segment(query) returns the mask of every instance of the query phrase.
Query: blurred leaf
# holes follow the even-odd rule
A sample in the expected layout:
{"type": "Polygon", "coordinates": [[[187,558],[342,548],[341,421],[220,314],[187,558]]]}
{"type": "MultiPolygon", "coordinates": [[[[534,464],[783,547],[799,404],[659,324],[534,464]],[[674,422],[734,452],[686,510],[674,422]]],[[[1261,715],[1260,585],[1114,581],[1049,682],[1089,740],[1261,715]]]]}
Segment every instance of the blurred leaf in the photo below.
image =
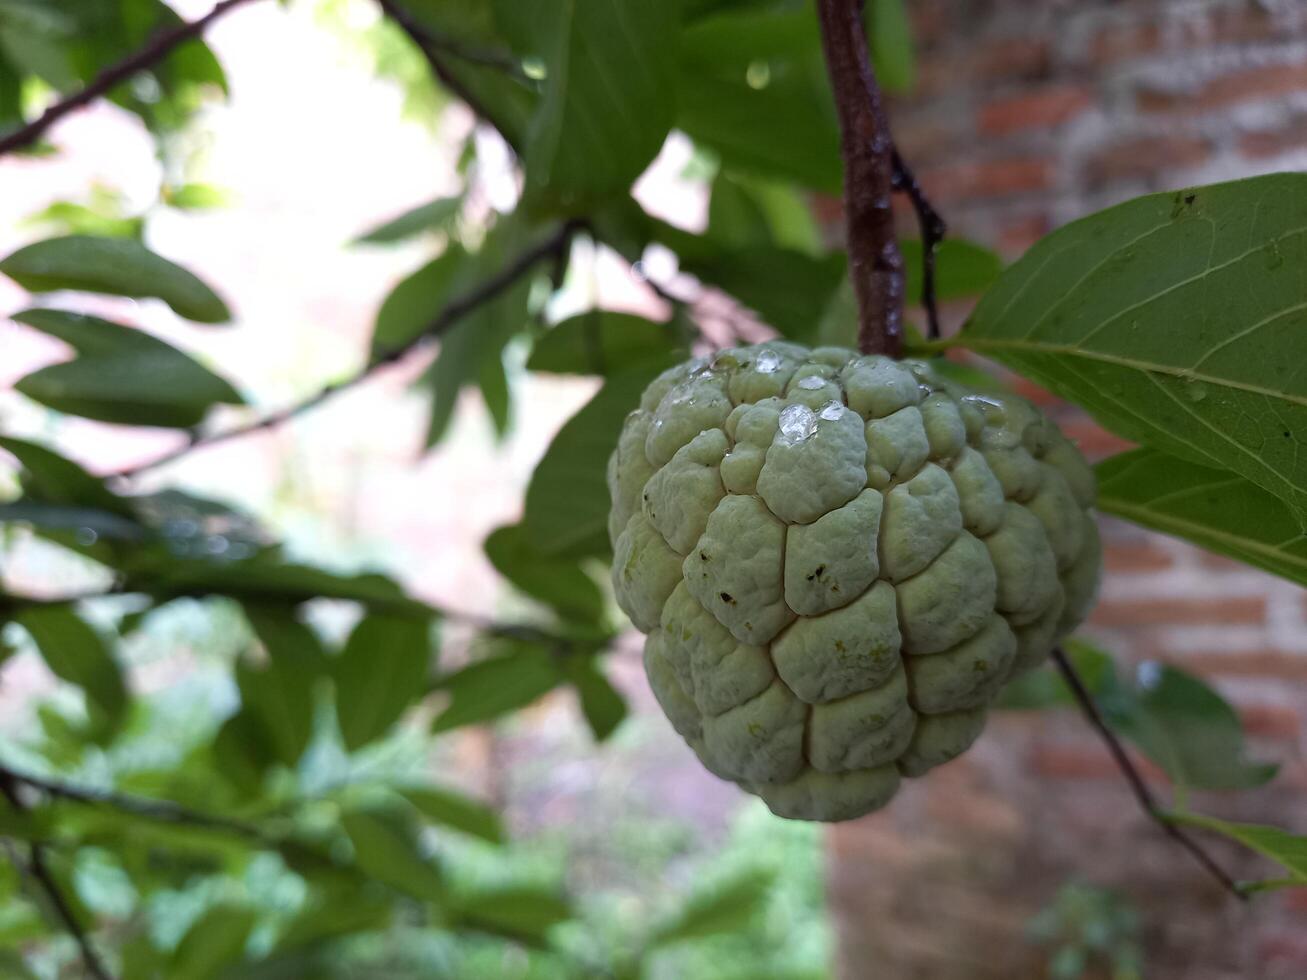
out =
{"type": "Polygon", "coordinates": [[[41,502],[88,507],[132,518],[133,514],[129,503],[106,488],[102,480],[87,473],[82,467],[46,447],[24,440],[0,435],[0,447],[15,456],[24,469],[24,485],[30,495],[41,502]]]}
{"type": "Polygon", "coordinates": [[[274,758],[290,768],[296,765],[312,738],[316,682],[326,673],[325,656],[320,641],[309,627],[293,618],[291,612],[283,608],[246,604],[246,616],[268,654],[266,663],[257,668],[246,659],[237,663],[236,676],[242,702],[241,713],[252,721],[274,758]]]}
{"type": "Polygon", "coordinates": [[[1307,174],[1285,173],[1142,197],[1070,224],[1043,239],[1005,273],[981,301],[957,342],[999,361],[1089,409],[1106,427],[1129,439],[1205,466],[1232,470],[1286,501],[1301,526],[1307,521],[1307,375],[1307,306],[1302,297],[1307,269],[1307,174]]]}
{"type": "Polygon", "coordinates": [[[659,152],[672,123],[674,111],[676,46],[679,36],[676,5],[635,0],[542,0],[541,10],[529,12],[540,37],[540,52],[545,64],[543,96],[525,146],[527,197],[535,204],[575,214],[595,201],[624,192],[659,152]]]}
{"type": "Polygon", "coordinates": [[[40,211],[33,214],[24,222],[30,224],[53,226],[63,233],[108,237],[141,239],[144,228],[144,221],[141,217],[110,213],[103,209],[71,201],[56,201],[40,211]]]}
{"type": "Polygon", "coordinates": [[[536,341],[527,364],[529,370],[555,373],[608,375],[644,362],[657,359],[664,364],[669,356],[688,357],[688,353],[671,324],[655,322],[632,314],[595,309],[571,317],[551,327],[536,341]]]}
{"type": "Polygon", "coordinates": [[[333,663],[337,717],[345,747],[352,752],[387,734],[404,713],[427,689],[427,675],[432,654],[429,622],[415,618],[402,618],[372,613],[363,618],[351,633],[341,653],[333,663]]]}
{"type": "MultiPolygon", "coordinates": [[[[1005,685],[994,703],[995,708],[1017,710],[1040,710],[1057,707],[1075,707],[1077,701],[1054,664],[1050,662],[1036,669],[1026,672],[1005,685]]],[[[1097,698],[1117,689],[1118,683],[1114,662],[1109,654],[1087,643],[1070,638],[1064,644],[1067,655],[1090,693],[1097,698]]]]}
{"type": "Polygon", "coordinates": [[[523,524],[500,527],[487,536],[484,545],[485,553],[498,572],[528,595],[555,608],[563,618],[589,623],[597,623],[603,620],[607,603],[597,583],[574,561],[541,555],[535,551],[523,524]]]}
{"type": "Polygon", "coordinates": [[[128,696],[120,669],[111,652],[99,635],[67,606],[34,606],[16,614],[15,620],[29,633],[51,671],[60,678],[83,689],[90,704],[101,710],[111,729],[122,721],[127,708],[128,696]]]}
{"type": "Polygon", "coordinates": [[[182,316],[201,323],[218,323],[230,320],[230,312],[220,298],[205,284],[185,269],[157,255],[133,239],[73,235],[45,240],[23,247],[0,262],[0,271],[31,292],[43,292],[70,289],[134,297],[155,297],[161,299],[182,316]]]}
{"type": "Polygon", "coordinates": [[[610,376],[599,391],[559,430],[535,469],[526,492],[523,526],[532,550],[541,555],[573,558],[608,554],[607,523],[610,501],[606,480],[606,462],[616,443],[625,416],[638,405],[641,393],[651,380],[674,362],[670,357],[666,363],[646,362],[610,376]]]}
{"type": "Polygon", "coordinates": [[[258,915],[254,909],[219,904],[209,909],[191,926],[178,945],[172,957],[168,974],[169,980],[207,980],[218,975],[224,967],[244,958],[244,951],[251,932],[258,921],[258,915]]]}
{"type": "Polygon", "coordinates": [[[441,873],[420,850],[411,829],[389,813],[356,811],[344,814],[340,820],[354,847],[356,864],[369,876],[395,889],[422,900],[439,901],[446,897],[441,873]]]}
{"type": "Polygon", "coordinates": [[[389,244],[406,240],[426,232],[445,230],[458,215],[463,203],[461,196],[439,198],[409,210],[400,215],[369,230],[355,240],[354,244],[389,244]]]}
{"type": "Polygon", "coordinates": [[[550,928],[571,918],[571,910],[567,901],[551,889],[521,885],[512,885],[482,890],[476,893],[460,896],[453,911],[460,924],[522,941],[532,945],[542,946],[550,928]]]}
{"type": "Polygon", "coordinates": [[[709,203],[707,234],[716,241],[735,247],[773,243],[769,218],[762,206],[737,179],[720,170],[712,182],[709,203]]]}
{"type": "Polygon", "coordinates": [[[1172,821],[1209,830],[1221,834],[1282,865],[1289,874],[1289,879],[1257,884],[1261,886],[1286,887],[1307,887],[1307,836],[1299,835],[1271,826],[1225,821],[1214,817],[1188,812],[1170,812],[1167,817],[1172,821]]]}
{"type": "Polygon", "coordinates": [[[37,527],[55,530],[90,531],[98,538],[102,537],[128,541],[140,540],[146,531],[137,523],[110,512],[91,508],[70,506],[23,499],[9,503],[0,504],[0,523],[7,522],[27,523],[37,527]]]}
{"type": "Polygon", "coordinates": [[[215,403],[243,404],[243,400],[231,385],[176,348],[143,332],[94,317],[53,310],[33,309],[14,315],[12,319],[66,342],[78,353],[77,359],[45,367],[17,381],[15,389],[54,410],[107,422],[142,426],[190,427],[198,423],[215,403]]]}
{"type": "Polygon", "coordinates": [[[1307,539],[1287,505],[1273,494],[1227,470],[1212,469],[1150,449],[1139,449],[1112,457],[1096,465],[1099,509],[1143,526],[1190,541],[1206,549],[1223,554],[1307,587],[1307,539]]]}
{"type": "Polygon", "coordinates": [[[602,741],[612,734],[626,717],[627,709],[624,699],[599,668],[595,658],[574,658],[568,661],[567,670],[569,678],[576,689],[583,713],[596,739],[602,741]]]}
{"type": "Polygon", "coordinates": [[[764,909],[772,891],[775,875],[769,868],[751,868],[725,882],[714,884],[691,895],[678,915],[655,929],[649,940],[650,948],[686,940],[741,931],[764,909]]]}
{"type": "MultiPolygon", "coordinates": [[[[963,239],[949,238],[939,244],[936,254],[936,298],[943,301],[974,296],[984,292],[999,278],[1003,271],[1003,260],[994,252],[978,244],[963,239]]],[[[915,304],[921,302],[922,276],[922,241],[918,239],[903,239],[899,243],[907,275],[905,302],[915,304]]]]}
{"type": "Polygon", "coordinates": [[[230,201],[230,194],[217,186],[201,183],[187,183],[177,186],[164,187],[163,202],[174,208],[192,211],[217,209],[227,206],[230,201]]]}
{"type": "Polygon", "coordinates": [[[496,844],[503,843],[505,838],[499,815],[490,807],[466,796],[448,789],[428,785],[417,787],[400,787],[396,790],[415,807],[427,820],[456,829],[496,844]]]}
{"type": "Polygon", "coordinates": [[[1262,785],[1276,776],[1278,765],[1247,762],[1241,721],[1233,708],[1203,681],[1168,665],[1144,664],[1139,669],[1137,687],[1132,697],[1109,699],[1105,706],[1113,727],[1131,739],[1146,755],[1161,766],[1176,784],[1201,789],[1246,789],[1262,785]]]}
{"type": "Polygon", "coordinates": [[[870,0],[864,8],[864,22],[867,26],[872,58],[878,82],[885,91],[893,93],[907,92],[913,87],[915,80],[915,56],[909,21],[904,5],[904,0],[870,0]]]}
{"type": "Polygon", "coordinates": [[[372,352],[374,357],[402,347],[426,330],[444,305],[455,295],[460,273],[468,259],[467,253],[459,246],[451,245],[440,255],[401,281],[384,300],[378,312],[372,338],[372,352]]]}
{"type": "MultiPolygon", "coordinates": [[[[277,942],[277,949],[283,951],[306,947],[317,947],[325,940],[354,933],[383,929],[392,917],[393,905],[379,896],[362,892],[356,887],[334,889],[318,888],[312,892],[306,905],[287,926],[277,942]]],[[[297,972],[269,975],[280,976],[288,980],[301,980],[297,972]]]]}
{"type": "Polygon", "coordinates": [[[510,652],[475,662],[441,679],[437,687],[449,693],[450,703],[432,724],[432,731],[437,733],[468,725],[486,722],[529,704],[562,682],[563,673],[551,654],[525,645],[510,652]]]}

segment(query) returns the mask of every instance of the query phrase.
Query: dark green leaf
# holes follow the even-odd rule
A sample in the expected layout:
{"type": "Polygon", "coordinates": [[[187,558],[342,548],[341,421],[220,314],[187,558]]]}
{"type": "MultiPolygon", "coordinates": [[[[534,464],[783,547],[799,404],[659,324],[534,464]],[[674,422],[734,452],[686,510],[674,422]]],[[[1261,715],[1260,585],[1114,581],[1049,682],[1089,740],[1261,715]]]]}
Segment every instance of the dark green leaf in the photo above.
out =
{"type": "Polygon", "coordinates": [[[1068,225],[1038,242],[984,297],[957,342],[996,359],[1088,409],[1106,426],[1127,438],[1206,466],[1234,471],[1286,501],[1301,525],[1307,520],[1307,388],[1307,309],[1303,285],[1307,278],[1307,174],[1278,174],[1139,198],[1068,225]]]}
{"type": "Polygon", "coordinates": [[[243,958],[249,936],[258,920],[256,910],[230,905],[217,905],[205,912],[188,930],[173,954],[168,974],[170,980],[207,980],[218,975],[223,968],[243,958]]]}
{"type": "Polygon", "coordinates": [[[541,945],[550,928],[571,918],[571,910],[567,901],[554,890],[523,885],[484,889],[472,894],[460,896],[453,913],[464,926],[520,940],[535,945],[541,945]]]}
{"type": "Polygon", "coordinates": [[[912,88],[915,80],[915,66],[914,47],[908,19],[903,0],[870,0],[864,8],[864,17],[868,30],[871,52],[877,79],[884,90],[897,93],[906,92],[912,88]]]}
{"type": "Polygon", "coordinates": [[[503,843],[504,834],[499,815],[486,805],[454,791],[432,786],[417,787],[401,787],[397,791],[414,806],[426,819],[445,826],[451,827],[493,843],[503,843]]]}
{"type": "Polygon", "coordinates": [[[664,363],[669,356],[688,357],[688,353],[671,324],[653,322],[637,315],[595,309],[569,318],[553,326],[537,340],[527,363],[528,370],[558,373],[608,375],[656,358],[664,363]]]}
{"type": "Polygon", "coordinates": [[[379,355],[402,347],[427,329],[441,309],[453,296],[460,281],[459,276],[468,257],[461,247],[451,245],[437,258],[429,262],[400,282],[385,299],[377,315],[372,340],[373,356],[379,355]]]}
{"type": "MultiPolygon", "coordinates": [[[[998,709],[1037,710],[1075,706],[1077,702],[1054,665],[1050,663],[1037,669],[1027,672],[1005,686],[993,705],[998,709]]],[[[1065,647],[1069,658],[1090,693],[1097,697],[1116,691],[1118,686],[1114,662],[1108,654],[1091,645],[1073,639],[1066,642],[1065,647]]]]}
{"type": "Polygon", "coordinates": [[[531,703],[563,681],[563,674],[555,660],[549,653],[530,647],[521,647],[511,652],[476,662],[442,679],[438,685],[450,695],[449,706],[433,721],[432,732],[440,732],[468,725],[486,722],[531,703]]]}
{"type": "Polygon", "coordinates": [[[74,462],[41,445],[17,438],[0,436],[0,447],[15,456],[24,469],[24,484],[30,496],[42,502],[88,507],[130,518],[134,515],[129,503],[106,488],[102,480],[91,475],[74,462]]]}
{"type": "Polygon", "coordinates": [[[70,506],[23,499],[10,503],[0,504],[0,522],[14,522],[30,524],[36,527],[55,530],[91,532],[98,538],[111,538],[121,540],[139,540],[146,534],[140,524],[113,513],[91,508],[70,506]]]}
{"type": "Polygon", "coordinates": [[[134,239],[72,235],[38,242],[20,249],[0,262],[0,270],[32,293],[69,289],[136,297],[154,297],[163,300],[181,316],[202,323],[218,323],[230,320],[230,313],[221,299],[206,285],[185,269],[157,255],[134,239]]]}
{"type": "Polygon", "coordinates": [[[709,202],[707,234],[715,241],[734,247],[740,247],[774,243],[769,219],[761,204],[739,181],[724,171],[720,171],[713,180],[709,202]]]}
{"type": "Polygon", "coordinates": [[[689,939],[741,931],[764,909],[774,885],[775,873],[768,869],[753,868],[723,883],[717,883],[696,893],[689,898],[680,913],[656,929],[650,939],[649,946],[658,946],[689,939]]]}
{"type": "Polygon", "coordinates": [[[1307,539],[1285,502],[1249,481],[1226,470],[1216,470],[1149,449],[1139,449],[1107,459],[1096,467],[1099,488],[1098,507],[1103,511],[1196,544],[1307,586],[1307,539]]]}
{"type": "MultiPolygon", "coordinates": [[[[936,298],[941,301],[969,297],[982,293],[996,281],[1003,271],[1003,260],[994,252],[980,245],[963,239],[948,238],[938,246],[936,254],[936,298]]],[[[922,243],[920,239],[906,239],[899,242],[907,275],[905,301],[911,305],[921,302],[922,276],[922,243]]]]}
{"type": "Polygon", "coordinates": [[[99,635],[67,606],[38,606],[24,610],[14,618],[31,636],[48,666],[56,676],[83,689],[90,704],[99,709],[112,728],[124,718],[128,697],[121,672],[111,652],[99,635]]]}
{"type": "Polygon", "coordinates": [[[54,310],[33,309],[15,315],[13,319],[55,337],[72,346],[79,356],[75,360],[49,366],[21,379],[15,386],[19,391],[52,409],[112,423],[191,428],[216,403],[243,404],[241,396],[226,382],[177,349],[141,331],[93,317],[54,310]]]}
{"type": "Polygon", "coordinates": [[[538,23],[546,72],[543,97],[531,128],[525,151],[528,196],[536,203],[572,213],[606,197],[623,193],[659,152],[673,120],[676,86],[674,68],[679,35],[676,5],[635,0],[544,0],[538,23]]]}
{"type": "Polygon", "coordinates": [[[241,714],[251,719],[264,739],[274,758],[289,767],[295,767],[313,736],[314,690],[326,671],[325,655],[320,642],[309,627],[295,619],[290,611],[282,607],[246,605],[246,615],[268,654],[266,663],[257,668],[247,660],[237,663],[236,674],[242,701],[241,714]]]}
{"type": "Polygon", "coordinates": [[[607,738],[621,723],[628,714],[625,701],[600,669],[593,658],[574,658],[568,662],[568,675],[577,692],[582,711],[596,739],[601,741],[607,738]]]}
{"type": "Polygon", "coordinates": [[[671,363],[653,363],[639,365],[610,376],[596,395],[567,422],[553,439],[533,474],[527,490],[523,523],[532,550],[541,555],[564,557],[603,556],[609,552],[606,527],[610,502],[605,468],[626,415],[638,405],[642,391],[654,377],[671,363]]]}
{"type": "Polygon", "coordinates": [[[462,197],[442,197],[414,208],[366,232],[355,240],[355,244],[388,244],[406,240],[426,232],[445,230],[458,214],[462,205],[462,197]]]}
{"type": "Polygon", "coordinates": [[[369,876],[393,888],[419,899],[437,901],[444,897],[445,891],[440,872],[421,851],[411,828],[389,813],[356,811],[344,815],[341,822],[354,847],[356,864],[369,876]]]}
{"type": "Polygon", "coordinates": [[[1265,883],[1279,887],[1307,887],[1307,836],[1295,834],[1273,826],[1231,822],[1200,814],[1174,811],[1169,816],[1171,820],[1219,833],[1240,843],[1251,850],[1281,864],[1289,873],[1289,879],[1265,883]]]}
{"type": "Polygon", "coordinates": [[[372,614],[363,618],[351,633],[342,652],[333,665],[336,696],[336,711],[345,747],[352,752],[386,735],[407,709],[427,688],[427,674],[432,654],[430,623],[421,619],[372,614]]]}
{"type": "Polygon", "coordinates": [[[597,584],[575,561],[542,555],[535,550],[522,524],[500,527],[489,535],[484,544],[485,553],[496,569],[523,592],[553,607],[565,618],[582,622],[597,623],[603,619],[606,606],[605,599],[597,584]]]}

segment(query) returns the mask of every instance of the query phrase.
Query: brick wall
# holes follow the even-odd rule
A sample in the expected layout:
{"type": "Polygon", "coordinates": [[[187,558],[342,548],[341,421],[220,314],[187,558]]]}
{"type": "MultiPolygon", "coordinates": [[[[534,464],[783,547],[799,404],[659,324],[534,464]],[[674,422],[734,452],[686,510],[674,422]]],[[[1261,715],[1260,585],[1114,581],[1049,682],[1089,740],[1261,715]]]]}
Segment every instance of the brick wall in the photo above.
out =
{"type": "MultiPolygon", "coordinates": [[[[1081,0],[918,0],[910,4],[921,49],[919,88],[891,108],[896,138],[955,231],[1015,257],[1035,239],[1066,221],[1137,194],[1276,170],[1307,169],[1307,0],[1081,0]]],[[[1044,962],[1022,938],[1023,923],[1072,876],[1121,890],[1144,912],[1149,979],[1307,978],[1307,891],[1283,892],[1244,908],[1224,896],[1139,814],[1110,760],[1077,714],[997,716],[974,751],[903,792],[887,812],[831,829],[830,890],[841,933],[841,972],[849,980],[1043,977],[1044,962]]],[[[1257,756],[1283,762],[1282,775],[1264,790],[1200,795],[1194,806],[1223,816],[1307,828],[1307,595],[1300,588],[1115,520],[1102,519],[1107,566],[1102,600],[1085,631],[1115,652],[1124,669],[1148,659],[1170,660],[1206,677],[1240,708],[1257,756]]],[[[1025,385],[1094,459],[1126,445],[1037,389],[1025,385]]],[[[1263,875],[1268,866],[1215,843],[1218,854],[1243,877],[1263,875]]],[[[951,309],[945,321],[958,322],[965,310],[951,309]]]]}

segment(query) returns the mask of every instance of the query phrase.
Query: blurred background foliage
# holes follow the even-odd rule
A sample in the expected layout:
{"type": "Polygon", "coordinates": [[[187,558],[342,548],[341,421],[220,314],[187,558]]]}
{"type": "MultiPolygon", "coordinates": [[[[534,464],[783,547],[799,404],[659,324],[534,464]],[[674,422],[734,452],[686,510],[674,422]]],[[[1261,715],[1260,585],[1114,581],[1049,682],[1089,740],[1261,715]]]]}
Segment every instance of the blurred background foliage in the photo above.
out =
{"type": "MultiPolygon", "coordinates": [[[[47,433],[61,413],[117,426],[176,430],[178,448],[113,472],[92,472],[32,433],[0,436],[12,465],[0,484],[0,663],[39,657],[61,684],[0,742],[0,971],[6,976],[238,977],[815,978],[829,976],[832,940],[825,908],[820,828],[775,820],[754,800],[717,825],[671,820],[649,802],[667,787],[641,777],[662,738],[661,721],[629,713],[605,654],[622,642],[608,590],[605,463],[623,417],[651,377],[690,354],[776,332],[803,342],[852,344],[856,320],[842,253],[820,230],[811,195],[840,192],[838,134],[811,4],[795,0],[545,1],[330,0],[299,5],[402,91],[406,116],[459,133],[453,173],[430,198],[355,237],[355,251],[418,246],[426,259],[380,303],[361,368],[266,416],[236,364],[213,365],[102,306],[67,293],[123,297],[170,309],[196,331],[226,329],[229,302],[199,276],[155,252],[151,223],[169,212],[221,209],[242,191],[205,183],[201,108],[227,92],[221,65],[199,37],[179,44],[106,94],[152,136],[162,181],[147,206],[102,182],[32,213],[22,229],[31,242],[0,261],[0,273],[40,299],[12,319],[67,346],[69,357],[20,378],[16,391],[48,410],[47,433]],[[516,398],[523,372],[593,379],[596,392],[555,436],[528,481],[520,518],[484,541],[489,563],[521,593],[501,620],[420,600],[362,554],[310,564],[282,521],[209,495],[141,480],[196,447],[286,423],[385,366],[436,348],[415,386],[429,396],[425,447],[440,447],[472,390],[502,439],[530,409],[516,398]],[[707,225],[693,232],[647,210],[630,190],[672,135],[688,148],[681,178],[708,187],[707,225]],[[625,264],[651,293],[649,316],[575,300],[598,253],[625,264]],[[557,771],[598,751],[603,762],[577,813],[543,818],[557,771]]],[[[161,0],[0,0],[0,139],[181,21],[161,0]]],[[[1210,688],[1172,667],[1120,679],[1108,655],[1082,643],[1072,651],[1110,723],[1184,788],[1244,788],[1272,779],[1276,768],[1245,759],[1238,717],[1210,688]]],[[[1135,917],[1119,898],[1071,885],[1030,928],[1057,977],[1078,977],[1106,962],[1122,977],[1139,975],[1135,917]]],[[[869,0],[865,12],[878,73],[889,90],[910,88],[915,68],[901,0],[869,0]]],[[[939,251],[939,297],[969,297],[1007,280],[995,254],[952,240],[939,251]]],[[[1285,866],[1275,884],[1307,882],[1301,837],[1202,819],[1285,866]]],[[[1013,711],[1072,705],[1055,674],[1036,673],[1005,695],[1013,711]]],[[[1242,556],[1291,578],[1302,574],[1298,554],[1267,557],[1264,547],[1242,556]]],[[[911,301],[921,300],[921,242],[905,239],[911,301]]],[[[59,150],[41,135],[17,148],[33,165],[59,150]]],[[[1256,480],[1248,490],[1293,515],[1256,480]]]]}

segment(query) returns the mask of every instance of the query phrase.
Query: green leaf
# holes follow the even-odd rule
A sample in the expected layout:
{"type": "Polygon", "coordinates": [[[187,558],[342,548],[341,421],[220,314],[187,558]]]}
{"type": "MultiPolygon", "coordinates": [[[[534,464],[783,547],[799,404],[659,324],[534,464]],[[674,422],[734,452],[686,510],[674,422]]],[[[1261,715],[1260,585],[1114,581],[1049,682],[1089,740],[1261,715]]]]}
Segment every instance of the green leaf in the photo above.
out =
{"type": "Polygon", "coordinates": [[[523,885],[510,885],[484,889],[458,898],[452,911],[461,925],[526,942],[537,946],[542,945],[549,930],[554,926],[571,918],[571,909],[566,899],[550,889],[523,885]]]}
{"type": "Polygon", "coordinates": [[[199,279],[181,267],[159,256],[134,239],[72,235],[37,242],[20,249],[0,262],[0,271],[31,292],[45,292],[68,289],[135,297],[153,297],[161,299],[182,316],[201,323],[220,323],[230,319],[230,313],[221,299],[199,279]]]}
{"type": "Polygon", "coordinates": [[[342,824],[354,847],[356,864],[369,876],[393,888],[419,899],[439,902],[445,895],[442,877],[437,867],[431,863],[419,848],[412,828],[390,813],[357,811],[344,814],[342,824]]]}
{"type": "Polygon", "coordinates": [[[659,323],[631,314],[594,309],[571,317],[553,326],[536,341],[527,364],[528,370],[568,374],[590,374],[606,376],[644,362],[657,359],[664,363],[669,356],[688,357],[688,353],[671,324],[659,323]]]}
{"type": "Polygon", "coordinates": [[[79,356],[74,360],[49,366],[21,379],[15,386],[21,393],[55,410],[112,423],[186,428],[196,425],[215,403],[243,404],[243,399],[228,383],[174,347],[138,330],[97,318],[55,310],[32,309],[15,315],[13,319],[57,338],[72,346],[79,356]]]}
{"type": "Polygon", "coordinates": [[[124,718],[128,702],[128,695],[120,669],[111,652],[99,635],[67,606],[36,606],[20,612],[15,619],[29,634],[52,672],[60,678],[83,689],[89,703],[101,712],[111,728],[116,727],[124,718]]]}
{"type": "MultiPolygon", "coordinates": [[[[1005,686],[994,703],[995,708],[1014,710],[1038,710],[1076,706],[1077,701],[1054,664],[1050,663],[1038,669],[1027,672],[1005,686]]],[[[1115,665],[1109,654],[1087,643],[1072,639],[1063,644],[1068,656],[1088,691],[1097,698],[1118,689],[1115,665]]]]}
{"type": "Polygon", "coordinates": [[[168,976],[174,980],[208,980],[219,975],[223,968],[244,958],[247,941],[258,920],[258,912],[249,908],[220,904],[209,909],[191,926],[178,945],[171,959],[168,976]]]}
{"type": "Polygon", "coordinates": [[[770,898],[776,875],[771,869],[752,868],[724,882],[714,884],[691,895],[679,914],[655,929],[649,941],[650,948],[686,940],[742,931],[761,913],[770,898]]]}
{"type": "Polygon", "coordinates": [[[1284,502],[1260,487],[1229,471],[1209,468],[1150,449],[1139,449],[1112,457],[1097,465],[1098,509],[1158,531],[1188,540],[1199,546],[1236,559],[1307,587],[1307,537],[1284,502]]]}
{"type": "Polygon", "coordinates": [[[273,757],[288,767],[295,767],[313,735],[314,695],[317,682],[326,672],[325,654],[317,637],[309,627],[295,619],[290,611],[281,607],[246,604],[245,615],[268,653],[267,662],[258,668],[244,660],[237,664],[236,675],[242,701],[242,710],[258,727],[273,757]]]}
{"type": "Polygon", "coordinates": [[[138,523],[111,512],[90,508],[47,503],[33,500],[21,499],[10,503],[0,504],[0,522],[26,523],[39,528],[64,531],[93,532],[97,538],[107,538],[128,541],[137,541],[144,537],[146,531],[138,523]]]}
{"type": "Polygon", "coordinates": [[[1295,834],[1273,826],[1232,822],[1205,815],[1187,812],[1170,812],[1167,817],[1174,822],[1201,828],[1221,834],[1282,865],[1289,874],[1289,879],[1264,883],[1275,887],[1307,887],[1307,836],[1295,834]]]}
{"type": "Polygon", "coordinates": [[[468,257],[461,247],[451,245],[443,253],[402,280],[383,301],[376,318],[372,340],[373,357],[401,348],[428,328],[444,304],[452,298],[459,282],[459,276],[468,257]]]}
{"type": "Polygon", "coordinates": [[[543,97],[529,133],[525,151],[528,199],[538,205],[574,213],[599,200],[624,192],[659,152],[674,118],[676,85],[674,72],[679,28],[676,4],[634,0],[545,0],[548,13],[540,12],[541,46],[546,72],[543,97]]]}
{"type": "Polygon", "coordinates": [[[230,194],[221,188],[207,184],[194,182],[166,188],[162,198],[166,204],[174,208],[193,211],[218,209],[227,206],[230,202],[230,194]]]}
{"type": "Polygon", "coordinates": [[[1244,758],[1245,746],[1241,722],[1235,710],[1204,682],[1173,667],[1151,663],[1140,666],[1136,689],[1127,697],[1108,700],[1106,706],[1112,725],[1132,740],[1151,759],[1161,765],[1176,784],[1202,789],[1244,789],[1262,785],[1275,777],[1278,765],[1250,763],[1244,758]]]}
{"type": "Polygon", "coordinates": [[[93,476],[76,463],[41,445],[19,438],[0,436],[0,447],[14,456],[24,469],[23,483],[29,495],[42,502],[75,506],[84,506],[130,518],[134,517],[129,501],[107,490],[102,479],[93,476]]]}
{"type": "Polygon", "coordinates": [[[1307,174],[1278,174],[1139,198],[1073,223],[1044,238],[1004,274],[980,303],[956,342],[998,360],[1090,410],[1107,427],[1129,439],[1206,466],[1232,470],[1286,501],[1301,525],[1307,519],[1307,373],[1300,369],[1307,360],[1307,174]]]}
{"type": "MultiPolygon", "coordinates": [[[[980,245],[963,239],[949,238],[939,244],[936,254],[936,298],[943,301],[978,295],[990,287],[1003,272],[1003,260],[994,252],[980,245]]],[[[906,239],[898,242],[906,270],[905,301],[909,304],[920,303],[922,294],[922,256],[923,242],[919,239],[906,239]]]]}
{"type": "Polygon", "coordinates": [[[627,715],[627,707],[623,698],[599,668],[595,658],[574,658],[569,660],[567,670],[569,678],[577,692],[583,714],[596,739],[602,741],[614,732],[627,715]]]}
{"type": "Polygon", "coordinates": [[[427,689],[427,675],[432,652],[429,622],[415,618],[400,618],[379,613],[364,617],[352,631],[340,655],[333,663],[337,716],[345,747],[354,751],[387,734],[404,713],[427,689]]]}
{"type": "Polygon", "coordinates": [[[553,607],[563,618],[588,623],[597,623],[603,620],[607,603],[598,585],[576,562],[540,554],[535,550],[524,526],[519,524],[498,528],[487,537],[484,544],[485,553],[498,572],[528,595],[553,607]]]}
{"type": "Polygon", "coordinates": [[[449,706],[434,720],[432,731],[437,733],[468,725],[486,722],[529,704],[561,683],[564,678],[559,666],[550,654],[535,648],[523,646],[510,652],[476,662],[442,679],[437,686],[450,694],[449,706]]]}
{"type": "Polygon", "coordinates": [[[505,836],[499,816],[493,809],[477,801],[448,789],[432,786],[400,787],[397,791],[406,799],[427,819],[433,822],[459,830],[492,843],[504,843],[505,836]]]}
{"type": "Polygon", "coordinates": [[[878,82],[885,91],[896,93],[908,92],[915,83],[915,58],[910,26],[903,0],[871,0],[864,8],[864,18],[868,31],[872,58],[878,82]]]}
{"type": "Polygon", "coordinates": [[[462,208],[462,197],[455,196],[438,198],[409,210],[390,220],[365,232],[352,244],[390,244],[406,240],[427,232],[446,230],[462,208]]]}
{"type": "Polygon", "coordinates": [[[523,523],[532,549],[540,555],[572,558],[608,554],[607,521],[610,504],[605,468],[627,414],[638,406],[642,391],[655,376],[671,364],[650,362],[617,373],[607,379],[601,389],[558,432],[532,475],[526,494],[523,523]]]}

